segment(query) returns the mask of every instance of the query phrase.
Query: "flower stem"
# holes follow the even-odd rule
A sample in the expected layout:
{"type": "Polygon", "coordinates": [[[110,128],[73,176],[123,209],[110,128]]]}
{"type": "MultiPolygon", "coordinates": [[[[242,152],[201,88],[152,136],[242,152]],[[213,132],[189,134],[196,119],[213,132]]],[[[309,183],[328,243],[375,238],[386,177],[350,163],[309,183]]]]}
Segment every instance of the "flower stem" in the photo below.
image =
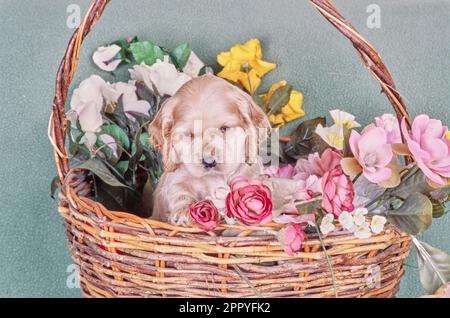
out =
{"type": "Polygon", "coordinates": [[[334,272],[332,264],[326,249],[326,247],[325,245],[319,229],[317,224],[316,222],[314,227],[318,235],[319,240],[321,243],[322,249],[325,255],[326,259],[328,265],[332,280],[334,292],[336,298],[339,298],[335,275],[334,272]]]}

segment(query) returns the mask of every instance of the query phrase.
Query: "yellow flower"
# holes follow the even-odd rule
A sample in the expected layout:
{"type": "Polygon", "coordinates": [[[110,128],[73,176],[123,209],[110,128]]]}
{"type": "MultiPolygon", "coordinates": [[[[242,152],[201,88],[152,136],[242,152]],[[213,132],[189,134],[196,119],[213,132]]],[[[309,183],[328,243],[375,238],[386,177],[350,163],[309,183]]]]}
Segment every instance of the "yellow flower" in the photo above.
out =
{"type": "Polygon", "coordinates": [[[449,141],[450,140],[450,130],[446,132],[446,137],[449,141]]]}
{"type": "Polygon", "coordinates": [[[276,64],[263,61],[261,47],[260,43],[258,39],[252,39],[243,45],[237,44],[230,49],[230,51],[220,53],[217,57],[218,63],[224,68],[218,75],[220,77],[242,85],[250,93],[255,93],[261,82],[261,78],[270,71],[276,68],[276,64]]]}
{"type": "MultiPolygon", "coordinates": [[[[301,92],[293,90],[290,95],[290,99],[287,105],[283,106],[280,114],[273,114],[269,116],[269,120],[275,125],[279,127],[283,126],[286,123],[292,121],[305,115],[305,113],[302,108],[303,100],[303,96],[301,92]]],[[[287,81],[281,81],[281,82],[274,84],[270,89],[268,93],[262,96],[263,101],[266,105],[270,100],[275,91],[287,85],[287,81]]]]}

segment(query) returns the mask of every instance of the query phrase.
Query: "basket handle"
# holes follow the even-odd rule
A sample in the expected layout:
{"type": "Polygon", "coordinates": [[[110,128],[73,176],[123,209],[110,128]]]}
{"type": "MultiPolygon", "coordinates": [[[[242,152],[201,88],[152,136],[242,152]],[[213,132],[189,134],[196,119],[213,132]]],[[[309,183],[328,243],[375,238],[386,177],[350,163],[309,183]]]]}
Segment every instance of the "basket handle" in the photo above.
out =
{"type": "MultiPolygon", "coordinates": [[[[56,80],[56,87],[50,119],[48,132],[49,138],[53,146],[56,165],[60,181],[63,182],[66,175],[70,169],[68,157],[65,145],[67,122],[65,114],[65,105],[70,84],[72,80],[77,66],[81,44],[101,16],[106,6],[111,0],[93,0],[84,19],[71,38],[64,56],[58,70],[56,80]]],[[[309,0],[327,20],[351,41],[363,63],[368,67],[372,74],[379,82],[383,91],[387,96],[395,111],[399,120],[406,118],[407,123],[410,127],[411,121],[401,96],[396,89],[394,82],[391,75],[373,46],[359,34],[353,26],[346,20],[342,17],[330,0],[309,0]]]]}

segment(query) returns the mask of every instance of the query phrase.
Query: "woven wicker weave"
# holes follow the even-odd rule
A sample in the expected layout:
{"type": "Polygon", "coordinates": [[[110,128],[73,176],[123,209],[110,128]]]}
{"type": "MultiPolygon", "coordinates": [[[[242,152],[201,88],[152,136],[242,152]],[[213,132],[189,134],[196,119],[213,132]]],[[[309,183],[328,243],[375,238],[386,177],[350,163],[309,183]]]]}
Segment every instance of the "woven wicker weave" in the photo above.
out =
{"type": "MultiPolygon", "coordinates": [[[[182,228],[120,212],[109,211],[105,207],[89,198],[92,193],[92,180],[88,172],[70,168],[65,142],[67,120],[64,109],[70,84],[76,68],[81,44],[103,12],[109,0],[95,0],[89,9],[86,16],[72,37],[57,74],[56,91],[49,127],[49,135],[54,148],[54,156],[62,188],[59,194],[59,210],[67,230],[68,242],[74,261],[79,265],[83,292],[88,297],[336,297],[335,288],[339,297],[394,297],[398,290],[401,277],[404,272],[403,263],[409,252],[410,244],[409,236],[390,225],[379,235],[366,239],[357,239],[350,233],[340,232],[329,236],[323,241],[327,249],[325,253],[317,235],[309,235],[301,251],[291,258],[286,254],[272,233],[281,226],[273,223],[263,227],[222,226],[212,235],[194,228],[182,228]],[[232,230],[233,236],[222,236],[223,230],[232,230]],[[327,256],[334,269],[330,272],[327,256]]],[[[390,74],[374,48],[345,20],[329,0],[310,0],[320,13],[352,42],[363,62],[380,83],[399,118],[405,116],[409,122],[407,111],[390,74]]]]}

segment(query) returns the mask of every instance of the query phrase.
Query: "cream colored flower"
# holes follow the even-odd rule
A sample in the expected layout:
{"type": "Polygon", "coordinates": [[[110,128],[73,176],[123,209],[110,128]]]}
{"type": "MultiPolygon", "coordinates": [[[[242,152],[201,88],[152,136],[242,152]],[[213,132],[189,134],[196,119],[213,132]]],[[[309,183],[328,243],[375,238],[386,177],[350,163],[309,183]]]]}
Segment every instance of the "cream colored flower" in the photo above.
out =
{"type": "Polygon", "coordinates": [[[360,207],[355,210],[353,214],[354,223],[358,226],[360,226],[366,222],[366,215],[368,214],[368,210],[366,208],[362,208],[360,207]]]}
{"type": "Polygon", "coordinates": [[[355,116],[346,112],[339,110],[331,110],[330,113],[336,125],[343,125],[345,128],[350,129],[354,128],[361,127],[361,125],[355,121],[355,116]]]}
{"type": "Polygon", "coordinates": [[[371,231],[370,230],[370,224],[367,222],[365,222],[360,225],[356,226],[354,233],[355,237],[359,238],[360,239],[366,239],[371,237],[372,235],[371,231]]]}
{"type": "Polygon", "coordinates": [[[198,77],[198,75],[200,71],[205,65],[196,54],[192,51],[188,60],[187,63],[183,69],[183,73],[184,73],[193,78],[198,77]]]}
{"type": "Polygon", "coordinates": [[[93,60],[96,65],[101,69],[105,71],[111,72],[115,70],[119,65],[121,63],[121,59],[114,59],[121,49],[121,47],[117,45],[113,44],[114,45],[99,47],[93,55],[93,60]]]}
{"type": "Polygon", "coordinates": [[[340,214],[338,219],[340,223],[344,229],[352,232],[355,226],[353,216],[352,214],[346,211],[344,211],[344,212],[340,214]]]}
{"type": "Polygon", "coordinates": [[[315,132],[329,145],[334,148],[338,150],[343,150],[344,144],[344,129],[343,125],[334,125],[330,127],[323,127],[320,123],[316,128],[315,132]]]}
{"type": "Polygon", "coordinates": [[[70,104],[72,110],[76,110],[83,105],[92,102],[95,108],[100,112],[103,106],[103,98],[102,91],[106,83],[100,76],[96,75],[91,75],[90,77],[82,81],[77,89],[74,90],[72,96],[70,104]]]}
{"type": "Polygon", "coordinates": [[[128,83],[120,82],[112,84],[107,83],[102,91],[107,105],[111,105],[112,104],[114,109],[114,107],[121,95],[122,99],[123,106],[125,113],[128,118],[133,119],[133,116],[129,113],[138,113],[148,115],[151,106],[148,101],[139,100],[136,92],[136,87],[133,80],[128,83]]]}
{"type": "Polygon", "coordinates": [[[380,234],[384,229],[384,227],[387,221],[385,217],[376,215],[372,219],[370,227],[373,233],[376,234],[380,234]]]}
{"type": "Polygon", "coordinates": [[[151,66],[149,66],[143,63],[140,65],[136,65],[131,69],[129,71],[132,79],[142,82],[153,92],[155,88],[160,96],[168,95],[172,96],[187,82],[193,78],[184,73],[178,71],[174,65],[168,62],[168,59],[165,57],[164,61],[159,60],[151,66]]]}
{"type": "Polygon", "coordinates": [[[335,230],[335,226],[333,223],[334,219],[334,215],[332,214],[326,214],[328,215],[324,216],[321,222],[320,228],[321,232],[325,235],[327,235],[335,230]]]}

